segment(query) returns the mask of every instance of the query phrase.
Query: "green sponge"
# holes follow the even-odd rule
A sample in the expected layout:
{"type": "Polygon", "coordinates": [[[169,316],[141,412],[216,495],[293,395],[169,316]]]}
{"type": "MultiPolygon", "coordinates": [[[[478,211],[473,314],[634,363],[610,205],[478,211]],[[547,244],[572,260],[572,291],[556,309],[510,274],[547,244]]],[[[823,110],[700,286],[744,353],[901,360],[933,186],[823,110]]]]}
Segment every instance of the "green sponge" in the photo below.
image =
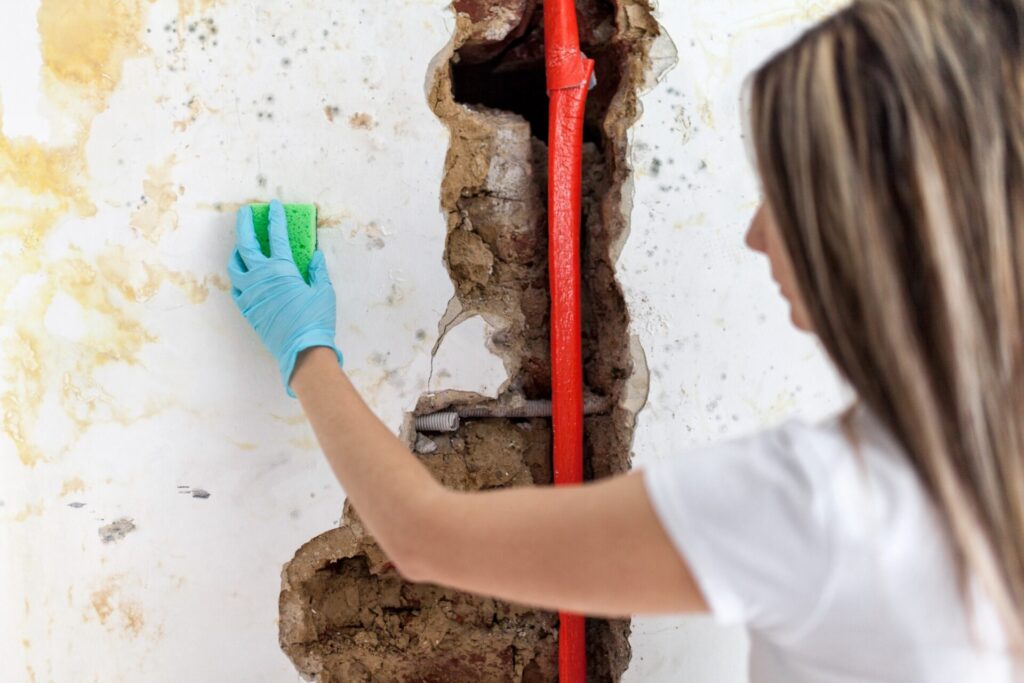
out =
{"type": "MultiPolygon", "coordinates": [[[[293,256],[298,269],[305,281],[309,282],[308,270],[316,245],[317,210],[314,204],[284,204],[289,240],[293,256]]],[[[255,233],[264,256],[270,256],[269,237],[269,204],[251,204],[255,233]]]]}

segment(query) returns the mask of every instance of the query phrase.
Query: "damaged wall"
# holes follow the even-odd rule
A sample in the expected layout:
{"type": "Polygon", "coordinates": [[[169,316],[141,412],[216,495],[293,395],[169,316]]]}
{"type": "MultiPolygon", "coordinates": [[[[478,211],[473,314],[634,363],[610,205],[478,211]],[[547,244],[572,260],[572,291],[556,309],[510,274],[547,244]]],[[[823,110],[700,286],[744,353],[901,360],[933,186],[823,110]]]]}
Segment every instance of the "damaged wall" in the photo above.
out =
{"type": "MultiPolygon", "coordinates": [[[[545,100],[508,95],[544,88],[535,26],[523,19],[534,0],[509,0],[488,14],[484,3],[460,0],[461,24],[442,0],[241,3],[230,0],[25,0],[5,15],[15,40],[0,46],[0,299],[3,303],[0,462],[0,554],[14,561],[0,563],[0,654],[6,681],[292,680],[296,665],[347,681],[410,664],[394,652],[413,651],[449,681],[484,669],[524,681],[551,680],[554,616],[396,580],[349,508],[338,530],[343,500],[295,403],[284,397],[271,361],[233,307],[223,275],[237,204],[274,195],[321,206],[320,239],[339,293],[339,338],[352,379],[384,420],[412,442],[431,471],[451,486],[476,489],[550,481],[548,420],[470,420],[456,434],[414,434],[409,416],[442,407],[548,397],[544,199],[545,100]],[[278,648],[278,601],[282,565],[295,555],[285,575],[278,648]],[[318,607],[296,610],[289,589],[318,607]]],[[[736,107],[740,78],[768,52],[835,1],[771,0],[666,2],[652,18],[641,0],[581,1],[584,50],[597,59],[599,84],[588,109],[585,216],[585,379],[589,393],[607,400],[587,424],[588,477],[614,473],[636,463],[836,402],[836,386],[812,343],[790,331],[763,262],[742,252],[741,234],[757,196],[742,150],[736,107]],[[673,65],[679,63],[637,103],[632,96],[644,79],[673,65]]],[[[688,619],[588,623],[593,679],[740,681],[743,638],[688,619]]]]}
{"type": "MultiPolygon", "coordinates": [[[[445,260],[456,291],[442,322],[441,350],[473,321],[492,327],[488,348],[503,361],[508,378],[495,392],[427,392],[420,400],[416,415],[460,407],[506,409],[551,397],[546,223],[547,101],[544,84],[543,3],[521,0],[457,0],[458,23],[452,43],[437,59],[427,92],[433,110],[449,129],[451,139],[440,195],[447,222],[445,260]]],[[[412,680],[409,665],[426,678],[452,682],[553,680],[557,674],[557,615],[449,591],[420,595],[421,588],[403,582],[362,528],[351,509],[346,509],[341,532],[328,532],[301,549],[285,571],[281,629],[283,645],[302,673],[331,681],[412,680]],[[422,623],[433,625],[429,650],[409,662],[410,637],[422,623]],[[415,614],[404,630],[387,627],[396,612],[415,614]],[[381,602],[382,586],[395,586],[393,600],[381,602]],[[354,598],[364,612],[358,616],[349,609],[354,598]],[[466,616],[482,612],[493,616],[482,620],[466,616]],[[357,575],[358,582],[337,579],[357,575]]],[[[588,479],[626,471],[637,399],[628,382],[636,374],[645,383],[643,363],[633,370],[625,304],[614,278],[614,256],[628,228],[622,200],[628,169],[626,132],[638,113],[636,97],[650,66],[647,52],[660,31],[646,4],[632,0],[579,0],[581,48],[595,60],[599,83],[590,97],[584,153],[582,264],[585,391],[596,408],[586,419],[584,470],[588,479]]],[[[409,437],[437,479],[463,490],[551,483],[550,454],[550,420],[474,419],[438,441],[429,433],[409,437]],[[515,447],[527,433],[536,447],[528,450],[515,447]],[[451,478],[451,457],[468,476],[451,478]],[[475,473],[494,471],[498,462],[502,477],[477,477],[475,473]]],[[[619,681],[630,661],[629,620],[587,619],[587,679],[597,683],[619,681]]],[[[420,648],[427,634],[414,635],[411,649],[420,648]]],[[[448,366],[436,357],[432,373],[448,366]]]]}

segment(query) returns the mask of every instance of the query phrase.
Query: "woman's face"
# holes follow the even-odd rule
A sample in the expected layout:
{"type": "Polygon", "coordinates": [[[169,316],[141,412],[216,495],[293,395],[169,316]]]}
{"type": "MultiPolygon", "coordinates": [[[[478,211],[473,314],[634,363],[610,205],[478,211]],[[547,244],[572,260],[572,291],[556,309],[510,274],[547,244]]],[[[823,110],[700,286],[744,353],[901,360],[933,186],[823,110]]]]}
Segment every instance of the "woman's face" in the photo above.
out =
{"type": "Polygon", "coordinates": [[[750,249],[765,254],[769,261],[772,276],[780,288],[781,294],[789,303],[791,320],[798,329],[808,332],[813,331],[805,308],[797,287],[793,268],[777,225],[766,202],[762,202],[752,220],[745,239],[746,243],[750,249]]]}

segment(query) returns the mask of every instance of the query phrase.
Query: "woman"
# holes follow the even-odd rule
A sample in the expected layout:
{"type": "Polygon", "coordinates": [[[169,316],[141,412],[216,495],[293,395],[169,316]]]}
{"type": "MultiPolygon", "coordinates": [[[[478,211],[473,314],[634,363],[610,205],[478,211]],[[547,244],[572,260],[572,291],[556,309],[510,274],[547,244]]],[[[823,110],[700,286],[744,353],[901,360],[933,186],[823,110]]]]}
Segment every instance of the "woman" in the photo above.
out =
{"type": "Polygon", "coordinates": [[[765,197],[747,235],[748,246],[767,255],[798,327],[815,332],[860,399],[843,417],[815,427],[791,422],[764,434],[663,461],[636,472],[569,489],[527,488],[463,494],[443,489],[368,409],[343,373],[334,344],[334,296],[321,253],[314,258],[310,287],[298,275],[290,256],[281,205],[272,207],[272,257],[260,255],[247,208],[239,213],[237,247],[230,268],[237,303],[278,358],[285,386],[294,389],[338,478],[364,522],[404,576],[541,607],[605,616],[709,611],[721,621],[746,623],[752,638],[751,673],[754,681],[1009,681],[1021,651],[1024,584],[1024,11],[1022,0],[862,0],[821,23],[757,71],[750,87],[750,135],[765,197]]]}

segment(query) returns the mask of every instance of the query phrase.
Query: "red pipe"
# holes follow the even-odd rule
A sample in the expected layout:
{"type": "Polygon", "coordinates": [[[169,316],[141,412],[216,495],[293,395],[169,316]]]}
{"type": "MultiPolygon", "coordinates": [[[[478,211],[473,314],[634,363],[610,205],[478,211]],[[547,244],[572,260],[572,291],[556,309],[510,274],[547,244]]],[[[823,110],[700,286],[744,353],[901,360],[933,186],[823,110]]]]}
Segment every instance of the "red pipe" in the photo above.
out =
{"type": "MultiPolygon", "coordinates": [[[[547,87],[550,99],[548,212],[549,234],[549,271],[551,298],[552,412],[554,481],[557,486],[582,483],[583,398],[580,287],[580,240],[583,122],[586,100],[594,66],[580,51],[575,3],[571,0],[546,0],[544,7],[545,50],[547,87]]],[[[559,649],[559,679],[561,683],[586,683],[585,623],[584,616],[562,612],[560,616],[559,649]]]]}

